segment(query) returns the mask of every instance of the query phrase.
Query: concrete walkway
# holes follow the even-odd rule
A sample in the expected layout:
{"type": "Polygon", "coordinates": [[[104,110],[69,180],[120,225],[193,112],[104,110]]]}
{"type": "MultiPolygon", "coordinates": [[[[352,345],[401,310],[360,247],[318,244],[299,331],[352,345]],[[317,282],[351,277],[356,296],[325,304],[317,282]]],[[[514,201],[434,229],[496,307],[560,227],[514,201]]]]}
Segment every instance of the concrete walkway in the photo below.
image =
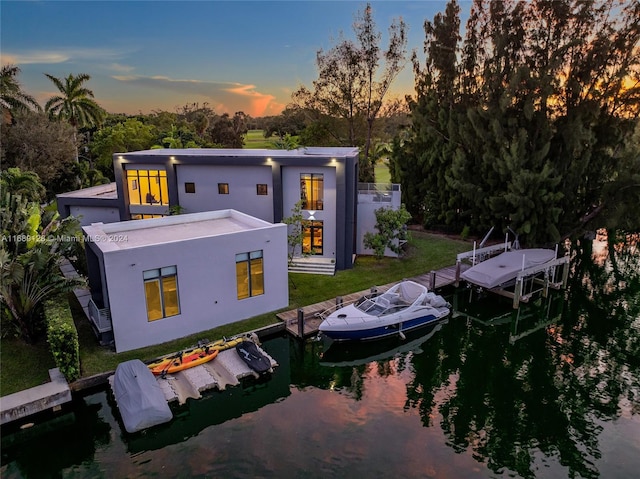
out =
{"type": "Polygon", "coordinates": [[[0,424],[5,424],[47,410],[52,409],[56,410],[66,403],[72,400],[71,390],[66,380],[58,368],[49,369],[50,382],[25,390],[14,393],[0,398],[0,424]]]}

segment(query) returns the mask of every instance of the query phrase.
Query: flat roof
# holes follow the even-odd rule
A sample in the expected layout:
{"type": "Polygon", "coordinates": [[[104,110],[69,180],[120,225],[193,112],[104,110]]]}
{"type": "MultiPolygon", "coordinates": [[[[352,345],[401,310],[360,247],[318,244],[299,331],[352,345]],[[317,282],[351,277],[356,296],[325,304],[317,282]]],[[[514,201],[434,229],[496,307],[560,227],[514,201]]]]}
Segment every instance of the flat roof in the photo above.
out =
{"type": "Polygon", "coordinates": [[[132,249],[148,246],[215,236],[243,231],[248,231],[275,226],[270,223],[234,210],[218,210],[198,213],[170,216],[160,218],[126,221],[106,224],[102,223],[94,223],[83,228],[90,241],[94,242],[103,252],[132,249]]]}
{"type": "Polygon", "coordinates": [[[93,198],[114,199],[118,199],[117,191],[117,187],[115,182],[107,184],[99,185],[63,193],[57,194],[56,197],[72,197],[93,198]]]}
{"type": "Polygon", "coordinates": [[[343,158],[357,156],[359,152],[359,148],[355,147],[307,147],[290,150],[254,149],[221,149],[201,148],[173,149],[157,149],[136,151],[132,152],[116,153],[113,155],[126,157],[137,156],[156,156],[160,157],[173,156],[177,156],[184,157],[188,156],[201,157],[257,157],[261,158],[276,157],[298,158],[312,157],[343,158]]]}

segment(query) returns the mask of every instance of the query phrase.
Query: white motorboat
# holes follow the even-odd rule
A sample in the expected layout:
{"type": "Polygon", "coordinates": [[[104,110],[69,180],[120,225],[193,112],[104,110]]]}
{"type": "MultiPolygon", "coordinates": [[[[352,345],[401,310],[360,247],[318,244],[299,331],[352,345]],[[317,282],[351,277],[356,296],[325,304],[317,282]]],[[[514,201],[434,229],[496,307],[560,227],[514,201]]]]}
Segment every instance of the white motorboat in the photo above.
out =
{"type": "Polygon", "coordinates": [[[320,332],[332,339],[337,341],[378,339],[396,334],[402,336],[403,332],[419,327],[448,316],[450,312],[450,306],[446,300],[437,294],[428,291],[426,287],[413,281],[404,281],[393,286],[388,290],[380,295],[372,294],[365,295],[354,302],[338,309],[321,314],[323,320],[319,327],[320,332]]]}
{"type": "Polygon", "coordinates": [[[498,287],[505,287],[511,285],[515,282],[517,275],[521,272],[531,268],[553,262],[556,258],[556,251],[552,249],[547,249],[536,248],[532,249],[521,249],[506,251],[500,254],[475,265],[460,274],[461,278],[470,283],[483,288],[490,289],[498,287]]]}

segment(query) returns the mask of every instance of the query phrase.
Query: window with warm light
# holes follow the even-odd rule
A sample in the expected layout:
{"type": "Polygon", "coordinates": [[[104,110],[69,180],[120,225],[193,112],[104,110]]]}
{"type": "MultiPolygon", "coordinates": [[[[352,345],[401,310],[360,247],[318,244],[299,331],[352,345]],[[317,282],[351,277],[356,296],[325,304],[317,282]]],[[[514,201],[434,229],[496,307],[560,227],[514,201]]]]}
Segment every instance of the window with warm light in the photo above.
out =
{"type": "Polygon", "coordinates": [[[148,270],[143,272],[148,321],[152,321],[180,314],[177,279],[177,266],[170,266],[151,270],[148,270]]]}
{"type": "Polygon", "coordinates": [[[163,170],[126,170],[126,174],[129,197],[129,204],[134,205],[159,205],[163,206],[169,204],[169,199],[167,181],[167,173],[163,170]]]}
{"type": "Polygon", "coordinates": [[[305,221],[303,224],[303,239],[302,250],[304,254],[308,254],[323,255],[323,221],[305,221]]]}
{"type": "Polygon", "coordinates": [[[150,219],[155,218],[161,218],[165,216],[166,215],[158,214],[132,214],[131,217],[132,220],[150,219]]]}
{"type": "Polygon", "coordinates": [[[263,250],[244,253],[236,254],[236,270],[237,296],[239,300],[264,294],[264,280],[263,257],[263,250]]]}
{"type": "Polygon", "coordinates": [[[229,194],[229,184],[227,183],[218,183],[218,193],[221,194],[229,194]]]}
{"type": "Polygon", "coordinates": [[[257,195],[268,195],[268,185],[266,184],[258,184],[256,185],[257,189],[257,195]]]}
{"type": "Polygon", "coordinates": [[[323,210],[323,197],[324,193],[323,180],[323,174],[300,174],[300,197],[302,204],[302,209],[307,210],[323,210]]]}

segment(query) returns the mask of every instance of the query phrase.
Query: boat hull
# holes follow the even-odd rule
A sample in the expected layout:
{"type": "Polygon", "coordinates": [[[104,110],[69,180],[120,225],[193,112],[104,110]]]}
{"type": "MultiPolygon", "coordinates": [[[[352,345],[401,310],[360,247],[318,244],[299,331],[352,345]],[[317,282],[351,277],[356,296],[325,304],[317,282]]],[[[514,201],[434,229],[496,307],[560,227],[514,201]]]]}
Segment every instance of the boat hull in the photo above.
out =
{"type": "Polygon", "coordinates": [[[330,330],[321,330],[324,335],[335,341],[363,341],[379,339],[399,334],[401,332],[409,331],[439,320],[441,318],[431,315],[406,320],[398,323],[376,326],[370,328],[353,330],[354,329],[330,330]]]}

